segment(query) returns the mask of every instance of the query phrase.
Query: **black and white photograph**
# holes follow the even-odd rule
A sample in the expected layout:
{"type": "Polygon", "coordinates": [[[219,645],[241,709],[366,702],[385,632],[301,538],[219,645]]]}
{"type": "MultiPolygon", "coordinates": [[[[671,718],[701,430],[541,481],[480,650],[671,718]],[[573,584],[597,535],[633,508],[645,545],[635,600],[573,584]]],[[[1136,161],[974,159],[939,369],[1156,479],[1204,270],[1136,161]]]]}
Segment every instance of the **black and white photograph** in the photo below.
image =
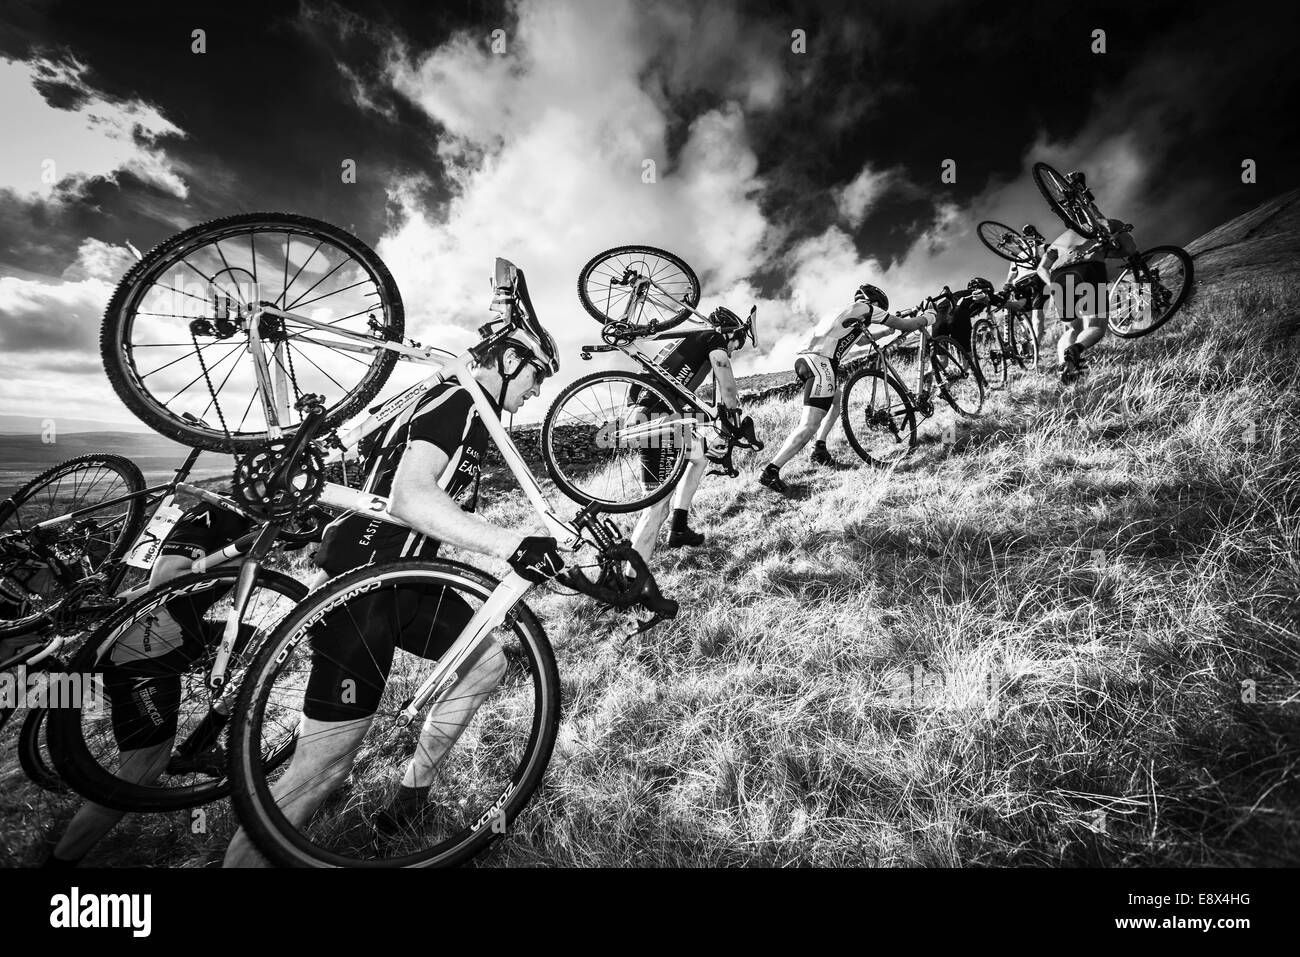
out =
{"type": "Polygon", "coordinates": [[[571,0],[95,2],[16,0],[0,11],[0,881],[63,889],[23,919],[34,925],[148,937],[148,907],[108,899],[119,872],[147,891],[205,872],[204,894],[284,886],[232,868],[700,871],[922,871],[927,886],[979,889],[983,873],[1128,875],[1087,913],[1117,940],[1147,927],[1236,936],[1253,926],[1249,873],[1300,866],[1300,309],[1300,69],[1295,5],[1197,0],[1001,4],[968,0],[571,0]],[[1213,873],[1215,894],[1166,876],[1213,873]]]}

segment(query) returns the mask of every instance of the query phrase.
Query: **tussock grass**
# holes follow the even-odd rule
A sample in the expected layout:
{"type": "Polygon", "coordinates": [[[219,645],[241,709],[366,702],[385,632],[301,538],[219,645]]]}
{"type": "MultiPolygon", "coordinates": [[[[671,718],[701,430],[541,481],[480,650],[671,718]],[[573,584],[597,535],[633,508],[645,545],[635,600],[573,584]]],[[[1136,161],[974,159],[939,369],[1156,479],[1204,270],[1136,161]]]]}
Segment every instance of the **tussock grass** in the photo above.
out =
{"type": "MultiPolygon", "coordinates": [[[[565,696],[562,731],[545,783],[512,832],[480,863],[502,865],[1245,865],[1300,864],[1300,318],[1280,285],[1209,289],[1163,330],[1135,343],[1108,338],[1083,381],[1066,389],[1047,376],[1015,379],[1010,393],[996,393],[979,420],[957,420],[956,443],[944,445],[933,427],[913,456],[886,472],[861,466],[837,433],[831,451],[852,468],[817,471],[802,457],[785,470],[797,496],[783,501],[755,484],[761,458],[744,463],[740,479],[707,478],[697,498],[693,521],[710,535],[702,549],[656,556],[660,584],[683,604],[679,620],[643,635],[582,600],[538,593],[532,601],[556,649],[565,696]]],[[[207,835],[191,835],[186,816],[133,818],[95,853],[97,863],[202,864],[218,857],[231,826],[226,808],[212,807],[207,835]]],[[[40,821],[67,819],[74,804],[24,785],[10,760],[3,772],[6,864],[34,861],[40,821]]],[[[773,401],[753,409],[760,435],[775,444],[796,422],[798,403],[773,401]]],[[[513,496],[486,509],[494,520],[523,524],[528,510],[513,496]]]]}

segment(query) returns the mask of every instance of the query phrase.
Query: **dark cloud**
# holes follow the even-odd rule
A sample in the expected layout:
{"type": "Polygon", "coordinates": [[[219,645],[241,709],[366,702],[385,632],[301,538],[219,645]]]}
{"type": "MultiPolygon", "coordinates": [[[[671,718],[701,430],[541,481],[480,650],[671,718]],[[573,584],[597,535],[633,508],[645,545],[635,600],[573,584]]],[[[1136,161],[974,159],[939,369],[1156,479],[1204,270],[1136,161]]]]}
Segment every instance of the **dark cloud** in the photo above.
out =
{"type": "MultiPolygon", "coordinates": [[[[1132,132],[1153,170],[1145,186],[1162,234],[1183,239],[1260,199],[1235,176],[1243,157],[1258,160],[1262,192],[1292,186],[1300,174],[1295,127],[1286,119],[1300,103],[1288,11],[1217,2],[1098,0],[1087,5],[930,2],[779,4],[754,1],[731,5],[649,4],[644,12],[647,35],[660,38],[643,80],[668,117],[670,156],[683,146],[696,117],[730,99],[739,100],[758,164],[763,212],[781,231],[762,285],[779,285],[781,254],[837,219],[835,193],[866,167],[899,170],[894,190],[875,204],[852,233],[858,251],[887,263],[900,259],[945,203],[968,204],[996,182],[1020,175],[1025,151],[1041,136],[1059,144],[1132,132]],[[1092,29],[1106,29],[1108,52],[1100,57],[1089,50],[1092,29]],[[958,160],[958,183],[939,183],[940,162],[958,160]],[[806,30],[807,53],[790,50],[794,29],[806,30]]],[[[86,238],[148,246],[181,226],[241,210],[284,209],[327,218],[375,241],[392,223],[391,185],[416,178],[425,207],[437,211],[453,197],[437,149],[438,125],[382,78],[393,48],[427,51],[461,30],[485,37],[496,27],[514,28],[510,3],[337,5],[266,0],[258,3],[138,4],[19,3],[0,13],[0,54],[85,64],[87,80],[106,98],[150,103],[184,133],[160,143],[191,191],[182,199],[130,173],[62,183],[53,201],[34,202],[0,190],[0,266],[58,274],[86,238]],[[190,33],[205,29],[208,53],[192,54],[190,33]],[[357,183],[341,182],[342,160],[357,161],[357,183]]],[[[67,111],[82,105],[86,93],[55,72],[37,82],[50,105],[67,111]]]]}

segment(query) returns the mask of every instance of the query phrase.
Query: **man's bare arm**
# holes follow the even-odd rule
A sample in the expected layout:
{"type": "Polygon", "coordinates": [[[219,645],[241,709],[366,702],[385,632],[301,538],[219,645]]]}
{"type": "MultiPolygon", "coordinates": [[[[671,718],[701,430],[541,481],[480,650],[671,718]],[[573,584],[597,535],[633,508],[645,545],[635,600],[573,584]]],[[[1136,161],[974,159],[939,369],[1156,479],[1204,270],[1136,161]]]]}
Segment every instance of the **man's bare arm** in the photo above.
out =
{"type": "Polygon", "coordinates": [[[709,354],[716,388],[715,403],[734,409],[739,408],[738,392],[729,355],[724,349],[715,349],[709,354]]]}
{"type": "Polygon", "coordinates": [[[514,552],[525,533],[501,528],[461,509],[436,481],[449,464],[449,458],[442,450],[430,442],[416,440],[411,442],[402,456],[392,483],[389,512],[418,532],[454,546],[507,560],[514,552]]]}

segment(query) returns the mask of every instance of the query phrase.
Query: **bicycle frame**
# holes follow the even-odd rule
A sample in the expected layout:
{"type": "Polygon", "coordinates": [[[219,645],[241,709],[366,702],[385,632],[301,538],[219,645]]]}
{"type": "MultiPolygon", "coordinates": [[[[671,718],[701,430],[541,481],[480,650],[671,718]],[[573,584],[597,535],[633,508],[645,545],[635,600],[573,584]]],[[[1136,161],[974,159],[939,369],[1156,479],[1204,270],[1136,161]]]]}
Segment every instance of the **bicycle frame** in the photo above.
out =
{"type": "MultiPolygon", "coordinates": [[[[507,466],[552,537],[567,551],[577,551],[585,542],[576,522],[594,510],[583,509],[573,523],[558,519],[471,369],[472,355],[468,351],[442,364],[440,371],[386,404],[354,431],[368,434],[409,406],[430,384],[450,372],[468,391],[482,421],[507,466]]],[[[398,718],[399,724],[408,725],[426,704],[447,694],[457,683],[463,663],[473,654],[483,639],[504,621],[512,608],[531,589],[531,583],[513,571],[507,574],[428,675],[398,718]]],[[[228,560],[251,536],[235,587],[232,614],[228,617],[209,678],[209,685],[220,694],[213,708],[228,707],[233,691],[224,678],[261,561],[278,533],[278,525],[271,523],[222,552],[195,561],[195,571],[205,570],[212,559],[228,560]]],[[[377,520],[409,528],[405,522],[391,514],[387,497],[325,482],[317,502],[348,512],[359,512],[377,520]]],[[[443,350],[402,347],[398,351],[419,361],[440,364],[435,355],[452,356],[443,350]]]]}

